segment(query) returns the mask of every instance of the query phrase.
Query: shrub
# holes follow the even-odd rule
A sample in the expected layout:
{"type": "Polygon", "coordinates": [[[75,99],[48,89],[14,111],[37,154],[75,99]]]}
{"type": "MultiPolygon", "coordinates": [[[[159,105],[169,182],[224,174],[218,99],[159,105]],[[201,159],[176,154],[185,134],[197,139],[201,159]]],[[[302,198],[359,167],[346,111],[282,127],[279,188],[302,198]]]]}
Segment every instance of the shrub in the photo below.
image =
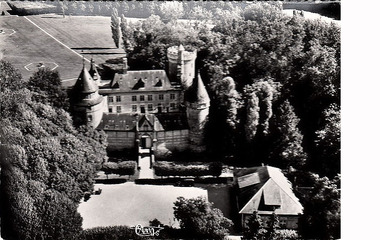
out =
{"type": "Polygon", "coordinates": [[[118,163],[114,162],[107,162],[102,165],[102,169],[107,175],[110,174],[129,175],[135,175],[136,163],[135,161],[123,161],[118,163]]]}

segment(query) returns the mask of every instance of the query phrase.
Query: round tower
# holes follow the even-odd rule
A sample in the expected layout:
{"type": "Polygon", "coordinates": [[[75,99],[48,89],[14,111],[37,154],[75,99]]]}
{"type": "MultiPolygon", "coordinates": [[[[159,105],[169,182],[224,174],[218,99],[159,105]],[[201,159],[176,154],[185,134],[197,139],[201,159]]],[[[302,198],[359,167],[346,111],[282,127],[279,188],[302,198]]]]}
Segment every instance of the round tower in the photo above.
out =
{"type": "Polygon", "coordinates": [[[204,127],[208,119],[210,100],[209,96],[201,78],[199,72],[197,76],[194,80],[193,83],[185,93],[185,101],[187,108],[186,110],[189,127],[189,136],[190,146],[192,150],[200,152],[205,150],[204,141],[204,127]]]}
{"type": "Polygon", "coordinates": [[[104,109],[106,103],[104,98],[98,92],[98,85],[91,76],[84,64],[83,68],[71,93],[71,98],[73,113],[73,120],[76,125],[86,124],[94,128],[98,126],[102,118],[104,109]]]}
{"type": "Polygon", "coordinates": [[[192,84],[192,82],[195,76],[195,60],[197,56],[197,51],[186,51],[182,45],[178,46],[173,46],[167,49],[167,55],[169,64],[168,69],[168,73],[170,81],[182,85],[185,90],[189,88],[192,84]]]}

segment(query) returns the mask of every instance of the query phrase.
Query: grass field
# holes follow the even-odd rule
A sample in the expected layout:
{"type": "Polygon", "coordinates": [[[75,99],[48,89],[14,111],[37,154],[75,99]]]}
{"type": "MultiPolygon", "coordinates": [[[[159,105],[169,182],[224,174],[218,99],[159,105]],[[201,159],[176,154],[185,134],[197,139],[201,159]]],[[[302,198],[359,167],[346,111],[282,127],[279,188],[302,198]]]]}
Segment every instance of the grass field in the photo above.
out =
{"type": "MultiPolygon", "coordinates": [[[[99,64],[110,58],[120,57],[125,55],[123,50],[115,48],[111,35],[110,24],[110,17],[85,16],[73,16],[64,18],[58,15],[49,14],[47,15],[37,15],[25,17],[9,16],[1,17],[0,25],[1,29],[13,29],[17,32],[11,36],[2,34],[0,37],[0,47],[3,51],[4,59],[13,63],[16,68],[20,69],[25,79],[28,78],[34,73],[24,68],[27,64],[38,62],[54,62],[58,65],[57,69],[60,73],[62,79],[64,80],[77,78],[82,67],[82,57],[77,54],[82,54],[87,60],[92,58],[99,64]]],[[[64,81],[64,84],[69,85],[74,81],[64,81]]]]}
{"type": "Polygon", "coordinates": [[[99,184],[95,184],[95,189],[102,188],[101,195],[92,195],[88,201],[80,204],[78,210],[83,218],[83,227],[84,229],[100,226],[113,226],[120,225],[133,226],[139,224],[145,226],[149,226],[149,221],[156,218],[163,223],[169,225],[174,224],[174,227],[178,227],[178,222],[174,221],[173,209],[174,203],[179,195],[187,198],[191,198],[201,196],[207,197],[207,190],[193,187],[154,186],[152,185],[137,185],[131,182],[112,185],[99,184]]]}

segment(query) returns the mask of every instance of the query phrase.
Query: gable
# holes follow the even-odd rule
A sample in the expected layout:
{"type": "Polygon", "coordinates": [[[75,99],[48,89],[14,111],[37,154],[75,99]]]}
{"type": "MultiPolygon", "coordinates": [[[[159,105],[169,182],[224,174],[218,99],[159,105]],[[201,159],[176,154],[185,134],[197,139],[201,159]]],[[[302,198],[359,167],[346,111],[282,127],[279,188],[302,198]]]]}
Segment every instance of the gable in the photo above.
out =
{"type": "Polygon", "coordinates": [[[276,214],[291,215],[295,215],[302,214],[303,210],[302,205],[291,196],[278,185],[273,179],[269,179],[256,193],[245,205],[239,212],[241,214],[252,214],[255,210],[260,214],[271,214],[275,208],[276,214]]]}

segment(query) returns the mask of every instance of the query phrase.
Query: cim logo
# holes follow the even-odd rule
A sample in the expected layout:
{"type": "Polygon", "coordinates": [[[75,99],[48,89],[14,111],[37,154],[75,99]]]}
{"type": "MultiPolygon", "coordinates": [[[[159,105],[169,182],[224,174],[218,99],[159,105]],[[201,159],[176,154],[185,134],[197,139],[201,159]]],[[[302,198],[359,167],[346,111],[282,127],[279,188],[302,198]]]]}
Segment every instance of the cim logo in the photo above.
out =
{"type": "Polygon", "coordinates": [[[135,232],[138,236],[159,236],[160,231],[165,228],[161,227],[160,228],[160,224],[158,227],[151,227],[153,226],[145,227],[141,226],[143,225],[137,224],[139,225],[134,226],[135,232]]]}

